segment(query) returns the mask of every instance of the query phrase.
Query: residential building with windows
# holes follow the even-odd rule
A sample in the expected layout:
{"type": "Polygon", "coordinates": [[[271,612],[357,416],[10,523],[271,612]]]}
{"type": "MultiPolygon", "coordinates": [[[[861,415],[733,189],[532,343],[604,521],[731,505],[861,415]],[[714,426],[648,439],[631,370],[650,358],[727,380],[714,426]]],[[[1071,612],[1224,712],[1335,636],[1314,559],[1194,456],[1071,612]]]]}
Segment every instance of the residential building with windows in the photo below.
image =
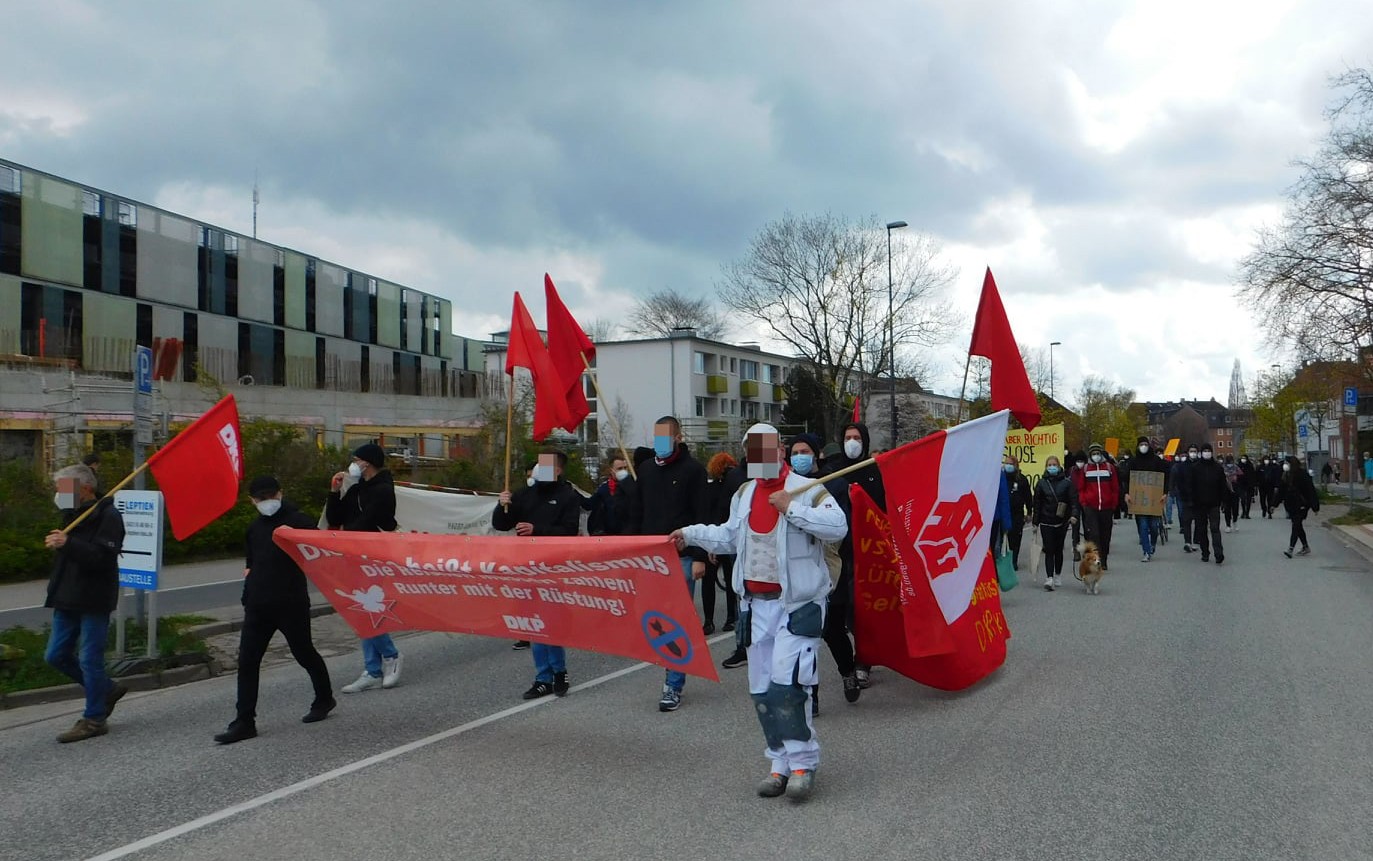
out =
{"type": "MultiPolygon", "coordinates": [[[[786,397],[784,386],[796,358],[763,351],[757,344],[730,344],[698,337],[693,329],[680,329],[665,337],[603,342],[596,345],[595,371],[604,402],[588,379],[583,379],[592,413],[578,430],[577,442],[602,449],[614,446],[614,436],[605,423],[612,416],[628,448],[651,444],[655,419],[667,414],[679,417],[688,441],[708,447],[738,448],[748,426],[759,421],[780,424],[786,397]]],[[[487,369],[495,375],[504,369],[507,332],[494,333],[487,349],[487,369]]]]}
{"type": "Polygon", "coordinates": [[[406,440],[423,454],[445,455],[458,436],[474,432],[483,380],[481,343],[452,336],[452,302],[373,275],[0,159],[0,454],[66,456],[53,450],[54,435],[83,448],[94,431],[131,432],[132,397],[128,394],[135,344],[155,350],[156,410],[173,422],[201,413],[207,406],[204,384],[219,384],[236,395],[243,415],[269,417],[315,430],[320,441],[347,446],[360,439],[406,440]]]}
{"type": "MultiPolygon", "coordinates": [[[[957,423],[961,407],[967,407],[957,396],[943,395],[924,389],[916,380],[897,378],[896,383],[896,416],[898,445],[928,435],[936,430],[950,427],[957,423]]],[[[865,422],[869,429],[872,447],[876,450],[892,449],[891,430],[892,399],[890,378],[873,380],[871,392],[862,406],[865,422]]]]}
{"type": "Polygon", "coordinates": [[[1183,446],[1210,442],[1217,456],[1237,456],[1246,451],[1245,442],[1247,432],[1253,421],[1252,411],[1244,408],[1229,409],[1213,398],[1205,401],[1181,399],[1175,402],[1139,402],[1132,407],[1141,408],[1145,416],[1145,433],[1162,441],[1177,438],[1183,446]]]}

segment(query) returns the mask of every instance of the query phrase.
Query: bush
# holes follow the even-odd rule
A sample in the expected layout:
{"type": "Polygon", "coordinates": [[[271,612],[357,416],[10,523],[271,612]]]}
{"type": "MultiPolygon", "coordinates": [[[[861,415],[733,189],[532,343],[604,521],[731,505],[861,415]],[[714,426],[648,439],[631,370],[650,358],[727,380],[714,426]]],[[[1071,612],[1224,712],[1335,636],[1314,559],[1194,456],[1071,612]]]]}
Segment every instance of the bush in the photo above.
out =
{"type": "MultiPolygon", "coordinates": [[[[19,650],[22,654],[0,667],[0,692],[8,693],[70,683],[70,679],[47,664],[44,658],[51,625],[46,625],[40,630],[17,627],[0,632],[0,644],[19,650]]],[[[163,658],[194,652],[201,653],[207,651],[204,642],[188,632],[189,628],[211,621],[208,617],[192,615],[173,615],[158,620],[158,655],[163,658]]],[[[126,623],[126,654],[141,655],[146,651],[147,627],[145,623],[131,620],[126,623]]],[[[116,629],[112,620],[106,644],[107,661],[112,655],[116,638],[116,629]]]]}

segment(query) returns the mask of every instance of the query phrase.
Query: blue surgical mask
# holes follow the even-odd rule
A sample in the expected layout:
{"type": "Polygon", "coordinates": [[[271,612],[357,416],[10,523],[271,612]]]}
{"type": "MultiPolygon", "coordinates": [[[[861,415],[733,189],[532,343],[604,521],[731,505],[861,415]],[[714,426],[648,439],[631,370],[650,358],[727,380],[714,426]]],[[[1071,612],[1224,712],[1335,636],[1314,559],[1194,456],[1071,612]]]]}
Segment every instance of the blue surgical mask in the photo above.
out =
{"type": "Polygon", "coordinates": [[[1016,468],[1014,464],[1003,464],[1003,471],[1007,474],[1013,474],[1016,468]]]}
{"type": "Polygon", "coordinates": [[[653,446],[655,455],[660,458],[666,458],[671,456],[675,450],[675,442],[672,436],[655,436],[653,446]]]}
{"type": "Polygon", "coordinates": [[[1047,475],[1051,476],[1055,476],[1059,475],[1061,471],[1060,467],[1056,466],[1048,466],[1045,471],[1047,475]]]}
{"type": "Polygon", "coordinates": [[[792,469],[801,474],[809,474],[814,466],[814,458],[813,454],[800,453],[791,455],[790,461],[792,469]]]}

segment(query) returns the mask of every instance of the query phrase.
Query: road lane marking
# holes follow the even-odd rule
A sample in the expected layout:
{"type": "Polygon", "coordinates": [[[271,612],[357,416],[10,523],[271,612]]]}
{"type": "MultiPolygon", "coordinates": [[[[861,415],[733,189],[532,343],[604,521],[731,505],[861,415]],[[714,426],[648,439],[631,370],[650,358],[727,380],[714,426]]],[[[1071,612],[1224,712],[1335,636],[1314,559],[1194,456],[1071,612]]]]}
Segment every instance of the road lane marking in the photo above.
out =
{"type": "MultiPolygon", "coordinates": [[[[155,590],[159,595],[181,590],[210,587],[238,583],[242,583],[243,577],[233,579],[176,587],[162,588],[155,590]]],[[[45,609],[45,604],[20,607],[0,609],[0,614],[21,611],[45,609]]],[[[121,595],[121,597],[134,597],[130,595],[121,595]]]]}
{"type": "MultiPolygon", "coordinates": [[[[314,788],[364,769],[410,753],[557,700],[552,696],[526,702],[359,760],[225,808],[87,859],[87,861],[115,861],[271,803],[314,788]]],[[[659,665],[641,662],[571,687],[571,692],[586,690],[646,668],[659,665]]],[[[706,638],[709,645],[736,637],[733,632],[706,638]]]]}

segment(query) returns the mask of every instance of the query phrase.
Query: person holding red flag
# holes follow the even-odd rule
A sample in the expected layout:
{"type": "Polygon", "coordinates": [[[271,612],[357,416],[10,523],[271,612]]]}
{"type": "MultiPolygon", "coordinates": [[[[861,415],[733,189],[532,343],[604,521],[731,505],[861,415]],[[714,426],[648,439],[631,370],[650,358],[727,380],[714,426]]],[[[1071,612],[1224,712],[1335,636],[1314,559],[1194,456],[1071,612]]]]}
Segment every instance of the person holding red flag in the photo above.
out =
{"type": "Polygon", "coordinates": [[[740,631],[748,651],[749,687],[766,741],[771,770],[756,790],[763,797],[786,795],[797,802],[811,796],[821,751],[811,720],[810,692],[818,681],[818,657],[831,582],[822,544],[841,540],[848,532],[847,517],[837,501],[821,485],[799,490],[810,481],[787,468],[785,448],[775,427],[761,422],[750,427],[745,443],[750,478],[732,498],[728,520],[720,525],[696,524],[675,530],[670,534],[680,550],[692,545],[717,554],[734,553],[737,557],[732,586],[740,598],[740,631]]]}

